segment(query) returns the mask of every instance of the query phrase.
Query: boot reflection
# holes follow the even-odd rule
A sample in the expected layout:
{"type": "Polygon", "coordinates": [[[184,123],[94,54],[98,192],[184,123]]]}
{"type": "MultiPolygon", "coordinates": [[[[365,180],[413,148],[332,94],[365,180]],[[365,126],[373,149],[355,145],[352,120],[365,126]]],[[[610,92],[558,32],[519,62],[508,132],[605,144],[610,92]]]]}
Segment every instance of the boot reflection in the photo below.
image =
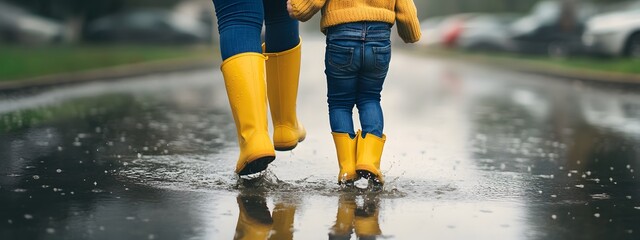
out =
{"type": "Polygon", "coordinates": [[[329,240],[337,240],[350,239],[354,229],[358,239],[374,239],[382,234],[378,220],[379,210],[379,200],[377,195],[367,195],[357,196],[352,193],[345,193],[340,196],[335,225],[331,229],[329,235],[329,240]],[[362,204],[357,204],[355,199],[361,200],[362,204]]]}
{"type": "Polygon", "coordinates": [[[295,206],[281,203],[276,204],[272,217],[267,206],[265,197],[258,195],[247,196],[245,195],[238,195],[237,200],[240,211],[236,228],[234,239],[237,240],[293,240],[293,223],[295,212],[295,206]]]}

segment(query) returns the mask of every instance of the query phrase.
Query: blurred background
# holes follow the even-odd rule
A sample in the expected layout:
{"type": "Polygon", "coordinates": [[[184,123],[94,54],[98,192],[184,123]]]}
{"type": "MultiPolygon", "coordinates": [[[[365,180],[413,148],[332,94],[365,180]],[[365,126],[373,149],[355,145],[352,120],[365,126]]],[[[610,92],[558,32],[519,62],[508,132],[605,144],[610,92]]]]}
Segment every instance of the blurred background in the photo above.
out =
{"type": "MultiPolygon", "coordinates": [[[[214,58],[217,54],[216,39],[217,29],[211,1],[204,0],[0,0],[0,81],[4,81],[125,64],[180,58],[214,58]]],[[[556,65],[635,74],[640,73],[640,1],[599,0],[416,0],[424,38],[414,47],[425,49],[426,54],[437,54],[446,56],[462,54],[483,55],[506,58],[516,58],[556,65]]],[[[317,32],[320,19],[316,15],[311,24],[302,24],[307,32],[317,32]]]]}

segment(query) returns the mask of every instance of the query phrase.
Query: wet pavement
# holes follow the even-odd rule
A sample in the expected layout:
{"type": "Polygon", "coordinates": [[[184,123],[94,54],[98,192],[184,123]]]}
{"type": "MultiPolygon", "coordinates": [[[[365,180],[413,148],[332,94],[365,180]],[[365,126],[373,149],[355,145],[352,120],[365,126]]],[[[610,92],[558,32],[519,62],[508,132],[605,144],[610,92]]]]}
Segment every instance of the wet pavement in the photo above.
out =
{"type": "Polygon", "coordinates": [[[280,152],[263,181],[254,186],[241,185],[233,173],[237,154],[235,132],[220,72],[215,69],[147,76],[111,83],[92,83],[42,90],[1,94],[0,111],[0,239],[234,239],[314,239],[545,239],[640,239],[640,96],[638,87],[589,83],[544,77],[420,56],[401,50],[395,51],[383,95],[387,140],[382,165],[387,182],[382,192],[341,191],[336,184],[337,164],[328,124],[323,67],[323,41],[308,40],[305,44],[298,115],[308,130],[308,139],[291,152],[280,152]]]}

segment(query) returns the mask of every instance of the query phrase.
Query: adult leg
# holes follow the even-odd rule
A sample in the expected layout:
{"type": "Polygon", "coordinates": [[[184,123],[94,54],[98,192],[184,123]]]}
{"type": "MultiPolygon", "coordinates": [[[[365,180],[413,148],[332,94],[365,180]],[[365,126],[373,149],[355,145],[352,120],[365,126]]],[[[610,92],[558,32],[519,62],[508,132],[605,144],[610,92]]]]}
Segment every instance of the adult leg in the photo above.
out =
{"type": "Polygon", "coordinates": [[[275,149],[282,151],[290,150],[296,147],[298,143],[304,140],[306,136],[306,132],[304,128],[297,118],[296,107],[300,69],[301,49],[298,33],[298,22],[290,18],[286,9],[286,0],[263,0],[265,8],[265,17],[266,33],[265,54],[268,58],[266,63],[267,71],[267,88],[271,114],[274,126],[273,139],[275,149]]]}
{"type": "Polygon", "coordinates": [[[275,159],[275,152],[268,133],[265,73],[265,57],[260,53],[260,31],[263,15],[262,0],[214,0],[221,38],[221,47],[224,60],[221,67],[232,112],[236,127],[240,151],[235,172],[241,176],[257,173],[266,169],[268,164],[275,159]]]}
{"type": "Polygon", "coordinates": [[[299,22],[289,16],[287,11],[286,0],[263,0],[265,19],[265,52],[272,53],[285,51],[296,47],[299,43],[299,22]]]}
{"type": "Polygon", "coordinates": [[[261,53],[261,41],[260,36],[264,18],[264,8],[261,0],[213,0],[217,19],[218,19],[218,29],[220,36],[220,44],[222,59],[225,60],[230,57],[240,53],[250,52],[261,53]]]}

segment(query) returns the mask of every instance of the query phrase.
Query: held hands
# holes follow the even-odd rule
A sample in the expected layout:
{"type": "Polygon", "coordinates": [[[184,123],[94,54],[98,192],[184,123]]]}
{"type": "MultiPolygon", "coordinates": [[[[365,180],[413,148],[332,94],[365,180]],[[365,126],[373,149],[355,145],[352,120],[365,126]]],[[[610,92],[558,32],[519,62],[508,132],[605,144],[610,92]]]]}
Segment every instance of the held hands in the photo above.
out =
{"type": "Polygon", "coordinates": [[[287,10],[289,14],[289,16],[295,19],[293,12],[293,8],[291,2],[291,0],[287,0],[287,10]]]}

